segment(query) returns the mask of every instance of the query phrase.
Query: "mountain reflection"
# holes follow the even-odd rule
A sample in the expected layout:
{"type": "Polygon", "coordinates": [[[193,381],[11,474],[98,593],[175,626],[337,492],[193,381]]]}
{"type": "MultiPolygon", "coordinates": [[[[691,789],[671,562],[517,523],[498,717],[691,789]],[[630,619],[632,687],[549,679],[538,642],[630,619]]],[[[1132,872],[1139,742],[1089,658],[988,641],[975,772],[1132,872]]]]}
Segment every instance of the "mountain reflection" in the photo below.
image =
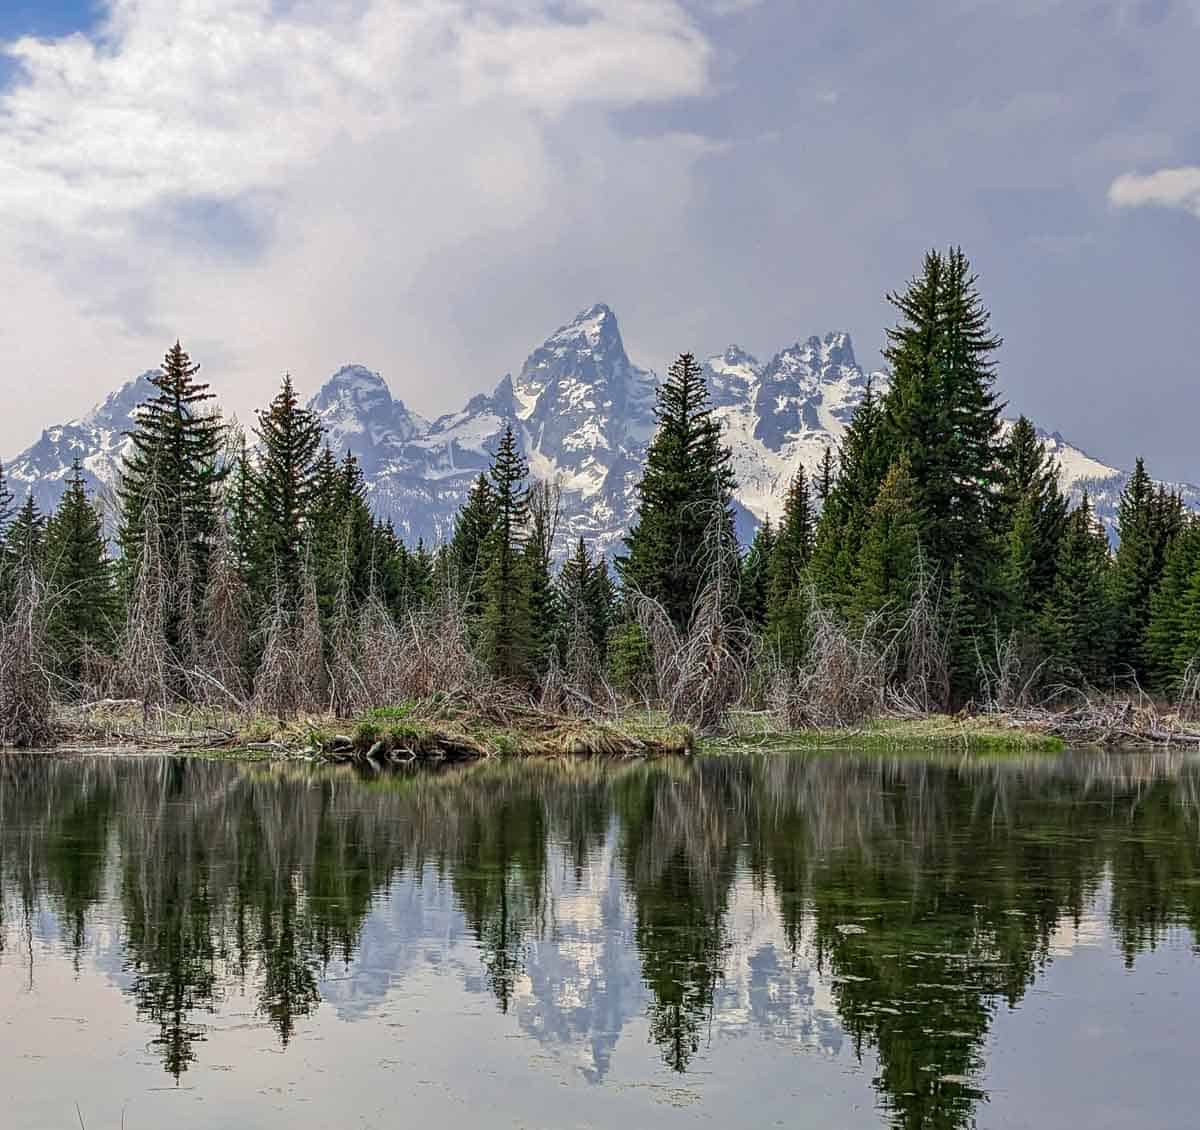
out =
{"type": "Polygon", "coordinates": [[[833,757],[736,756],[642,765],[486,764],[445,773],[360,779],[349,771],[167,759],[0,758],[0,960],[36,964],[31,940],[46,913],[77,963],[97,959],[97,923],[117,926],[115,980],[127,991],[166,1070],[178,1079],[200,1058],[208,1018],[231,992],[248,993],[284,1048],[322,1005],[352,1020],[381,1002],[396,982],[423,965],[448,964],[535,1039],[566,1049],[588,1079],[604,1079],[624,1031],[642,1024],[668,1069],[683,1073],[704,1053],[720,1073],[719,1043],[750,1033],[803,1046],[875,1054],[879,1100],[897,1127],[969,1126],[980,1097],[986,1042],[996,1010],[1018,1004],[1045,965],[1103,904],[1126,963],[1181,925],[1200,938],[1200,763],[1158,754],[975,761],[833,757]]]}

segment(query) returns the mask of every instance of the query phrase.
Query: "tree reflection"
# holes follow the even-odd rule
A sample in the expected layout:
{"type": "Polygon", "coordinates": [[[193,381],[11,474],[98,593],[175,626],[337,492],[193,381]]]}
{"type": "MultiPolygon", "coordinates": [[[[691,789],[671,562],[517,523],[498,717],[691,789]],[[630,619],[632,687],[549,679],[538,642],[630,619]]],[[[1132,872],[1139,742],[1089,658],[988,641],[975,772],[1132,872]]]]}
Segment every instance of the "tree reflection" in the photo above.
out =
{"type": "Polygon", "coordinates": [[[53,912],[61,942],[79,960],[89,946],[89,922],[100,904],[119,903],[128,989],[166,1070],[178,1079],[197,1059],[208,1018],[228,996],[245,992],[284,1047],[320,1005],[323,977],[331,962],[355,962],[370,912],[397,882],[446,884],[479,957],[480,981],[508,1013],[521,992],[534,995],[542,1030],[610,1052],[619,1030],[644,1009],[663,1063],[674,1072],[693,1070],[721,1016],[724,983],[735,963],[734,903],[747,890],[778,915],[778,946],[754,953],[755,999],[773,1002],[749,1013],[768,1032],[803,1002],[784,983],[792,966],[811,964],[828,976],[840,1024],[859,1055],[874,1054],[879,1101],[899,1128],[969,1126],[981,1096],[986,1044],[996,1010],[1016,1006],[1055,952],[1065,927],[1085,923],[1105,891],[1111,928],[1128,963],[1180,926],[1200,937],[1200,766],[1168,755],[1076,756],[998,762],[840,756],[729,757],[617,767],[598,764],[499,764],[362,781],[346,770],[254,767],[177,759],[95,760],[0,757],[0,956],[33,960],[32,925],[40,910],[53,912]],[[631,945],[645,993],[554,991],[571,979],[608,977],[607,965],[529,971],[533,944],[585,936],[560,904],[568,887],[598,902],[608,894],[588,884],[615,883],[623,894],[596,913],[588,944],[608,963],[631,945]]]}

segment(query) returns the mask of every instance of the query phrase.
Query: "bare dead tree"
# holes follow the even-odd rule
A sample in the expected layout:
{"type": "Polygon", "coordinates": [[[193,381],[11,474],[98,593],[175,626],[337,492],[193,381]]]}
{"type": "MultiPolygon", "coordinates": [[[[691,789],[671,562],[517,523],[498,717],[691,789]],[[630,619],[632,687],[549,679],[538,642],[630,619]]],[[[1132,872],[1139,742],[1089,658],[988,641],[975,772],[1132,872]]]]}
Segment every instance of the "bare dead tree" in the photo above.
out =
{"type": "Polygon", "coordinates": [[[0,625],[0,744],[27,747],[45,744],[54,737],[53,706],[48,678],[40,660],[46,653],[45,620],[45,589],[31,561],[18,561],[14,567],[15,589],[10,613],[0,625]]]}
{"type": "Polygon", "coordinates": [[[894,659],[891,642],[885,638],[878,615],[867,619],[861,627],[852,631],[833,611],[822,604],[813,586],[806,591],[808,648],[801,663],[788,669],[775,658],[766,696],[779,725],[786,729],[837,728],[858,725],[883,713],[894,659]]]}
{"type": "Polygon", "coordinates": [[[994,632],[986,652],[976,638],[975,648],[981,691],[981,706],[988,713],[1004,713],[1030,706],[1046,662],[1036,657],[1029,643],[1014,631],[1002,636],[998,630],[994,632]]]}
{"type": "Polygon", "coordinates": [[[326,709],[329,700],[323,636],[315,571],[311,543],[306,550],[301,593],[298,653],[302,683],[301,707],[306,711],[320,712],[326,709]]]}
{"type": "Polygon", "coordinates": [[[117,676],[121,688],[128,696],[142,702],[144,719],[154,707],[165,708],[171,697],[171,677],[173,661],[166,635],[166,612],[171,588],[165,571],[160,525],[156,503],[151,495],[142,514],[143,531],[141,548],[130,596],[128,615],[119,650],[117,676]]]}
{"type": "Polygon", "coordinates": [[[274,599],[263,623],[263,648],[262,657],[254,679],[253,705],[257,714],[279,718],[291,718],[296,716],[302,702],[303,684],[292,614],[284,607],[278,583],[274,599]]]}
{"type": "Polygon", "coordinates": [[[704,581],[687,632],[679,633],[659,602],[635,590],[630,596],[637,622],[649,644],[657,699],[674,722],[690,725],[705,733],[720,727],[728,712],[747,688],[754,637],[737,604],[738,548],[721,502],[717,502],[707,525],[702,549],[704,581]]]}
{"type": "Polygon", "coordinates": [[[193,559],[190,549],[191,541],[185,524],[176,544],[177,556],[171,587],[177,614],[178,625],[175,660],[182,674],[181,688],[190,702],[204,701],[209,689],[197,675],[201,658],[201,636],[195,602],[196,582],[193,559]]]}
{"type": "Polygon", "coordinates": [[[357,627],[351,604],[348,551],[349,539],[346,537],[341,572],[331,626],[329,644],[329,662],[330,700],[333,713],[339,718],[350,717],[356,703],[362,701],[360,673],[358,669],[359,645],[357,627]]]}
{"type": "Polygon", "coordinates": [[[1178,713],[1181,720],[1191,722],[1200,719],[1200,656],[1196,656],[1189,662],[1180,681],[1177,705],[1178,713]]]}
{"type": "Polygon", "coordinates": [[[243,665],[248,643],[246,615],[247,593],[235,555],[227,516],[222,510],[215,532],[203,605],[205,632],[200,651],[200,660],[206,677],[197,687],[202,700],[218,705],[242,706],[248,697],[243,665]]]}
{"type": "Polygon", "coordinates": [[[944,710],[949,702],[950,688],[950,631],[942,596],[942,586],[936,572],[930,568],[923,550],[918,547],[911,598],[905,619],[897,631],[892,648],[898,659],[899,680],[890,693],[893,705],[907,712],[927,714],[944,710]]]}

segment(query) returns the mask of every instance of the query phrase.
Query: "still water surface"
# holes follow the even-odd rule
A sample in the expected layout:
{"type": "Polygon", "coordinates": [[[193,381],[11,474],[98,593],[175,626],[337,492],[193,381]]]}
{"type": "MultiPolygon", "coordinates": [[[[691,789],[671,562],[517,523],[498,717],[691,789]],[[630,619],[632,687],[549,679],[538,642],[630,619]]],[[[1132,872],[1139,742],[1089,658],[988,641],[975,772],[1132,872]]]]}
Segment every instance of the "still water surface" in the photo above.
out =
{"type": "Polygon", "coordinates": [[[647,1128],[672,1127],[1194,1127],[1200,1124],[1200,762],[1178,755],[1085,755],[996,761],[771,754],[634,765],[489,764],[438,774],[361,779],[349,771],[150,758],[0,757],[0,1125],[15,1130],[77,1127],[76,1102],[88,1130],[193,1127],[647,1128]]]}

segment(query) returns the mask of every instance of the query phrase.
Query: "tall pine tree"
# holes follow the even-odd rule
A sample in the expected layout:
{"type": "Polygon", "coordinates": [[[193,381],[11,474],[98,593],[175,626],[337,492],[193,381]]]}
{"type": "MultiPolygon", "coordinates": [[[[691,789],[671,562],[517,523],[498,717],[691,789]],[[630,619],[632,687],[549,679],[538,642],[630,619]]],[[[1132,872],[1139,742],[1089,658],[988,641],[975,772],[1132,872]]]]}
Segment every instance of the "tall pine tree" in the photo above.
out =
{"type": "Polygon", "coordinates": [[[490,476],[495,503],[495,522],[487,550],[488,562],[483,579],[484,602],[480,638],[482,654],[494,674],[501,678],[521,680],[529,677],[533,655],[529,576],[524,552],[528,511],[526,479],[529,468],[519,450],[513,428],[508,426],[493,459],[490,476]]]}
{"type": "Polygon", "coordinates": [[[1063,675],[1093,685],[1099,684],[1109,669],[1109,657],[1112,639],[1111,563],[1106,536],[1085,495],[1080,505],[1068,516],[1060,545],[1054,584],[1040,618],[1042,639],[1047,653],[1063,675]]]}
{"type": "Polygon", "coordinates": [[[259,459],[252,478],[252,504],[255,533],[252,574],[254,587],[261,606],[266,607],[276,583],[283,588],[281,595],[287,606],[294,606],[299,590],[308,522],[317,488],[318,459],[323,431],[317,415],[299,404],[289,375],[285,376],[281,389],[266,411],[260,411],[256,433],[259,443],[259,459]]]}
{"type": "Polygon", "coordinates": [[[71,680],[79,680],[85,666],[85,648],[90,646],[104,652],[109,650],[116,633],[117,602],[99,514],[87,495],[81,464],[78,457],[74,461],[61,502],[47,524],[45,542],[45,573],[52,595],[47,625],[47,635],[56,672],[71,680]]]}
{"type": "Polygon", "coordinates": [[[721,442],[720,424],[712,414],[704,372],[691,353],[684,353],[672,364],[666,380],[658,391],[657,426],[638,488],[638,503],[633,525],[625,539],[626,553],[616,561],[622,583],[658,601],[678,628],[688,627],[706,567],[704,556],[707,529],[714,519],[733,525],[731,498],[735,485],[730,452],[721,442]]]}
{"type": "MultiPolygon", "coordinates": [[[[999,607],[1001,592],[994,532],[996,490],[1002,479],[999,438],[1000,405],[994,392],[994,354],[1002,342],[990,331],[990,317],[979,295],[977,280],[962,250],[955,248],[946,253],[928,252],[921,275],[912,281],[904,293],[887,296],[900,314],[899,323],[888,331],[889,344],[885,354],[893,369],[893,381],[885,402],[885,433],[892,461],[906,460],[915,487],[923,550],[943,577],[952,578],[959,597],[956,631],[966,636],[991,621],[999,607]]],[[[951,676],[958,696],[967,697],[974,688],[973,640],[964,637],[951,649],[958,658],[951,676]]]]}
{"type": "Polygon", "coordinates": [[[1118,528],[1119,542],[1112,574],[1114,622],[1113,663],[1118,673],[1133,673],[1140,681],[1146,678],[1145,634],[1150,620],[1151,595],[1158,581],[1159,562],[1162,554],[1159,525],[1160,513],[1154,486],[1145,468],[1144,460],[1139,457],[1118,505],[1118,528]]]}
{"type": "Polygon", "coordinates": [[[190,592],[177,593],[167,617],[166,631],[169,644],[175,648],[196,625],[181,623],[180,608],[200,608],[206,583],[208,550],[217,521],[221,486],[227,473],[221,459],[225,431],[208,385],[195,380],[199,368],[178,343],[167,353],[160,372],[150,379],[156,394],[138,409],[135,425],[130,433],[131,449],[123,465],[119,493],[121,516],[119,536],[127,580],[133,580],[144,543],[143,516],[151,496],[160,526],[160,543],[172,577],[186,579],[190,592]]]}
{"type": "Polygon", "coordinates": [[[840,470],[823,505],[817,527],[811,572],[822,598],[845,615],[853,602],[853,575],[871,510],[888,467],[888,450],[884,441],[882,408],[869,379],[864,394],[856,408],[843,439],[840,452],[840,470]]]}

